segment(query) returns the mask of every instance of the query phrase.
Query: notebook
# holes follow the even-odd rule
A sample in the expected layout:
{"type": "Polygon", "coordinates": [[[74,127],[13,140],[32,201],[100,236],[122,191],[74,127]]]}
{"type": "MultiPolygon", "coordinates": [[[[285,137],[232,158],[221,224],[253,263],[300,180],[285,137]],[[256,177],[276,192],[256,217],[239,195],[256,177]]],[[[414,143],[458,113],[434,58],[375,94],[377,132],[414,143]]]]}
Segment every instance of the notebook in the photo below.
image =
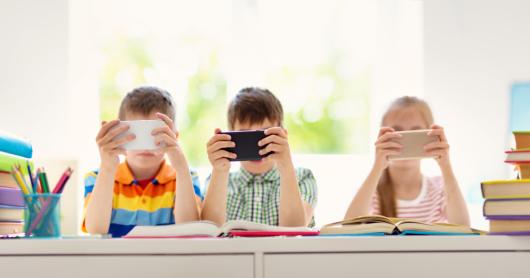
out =
{"type": "Polygon", "coordinates": [[[23,234],[24,230],[24,223],[22,222],[0,222],[0,236],[9,235],[14,235],[23,234]]]}
{"type": "Polygon", "coordinates": [[[0,205],[0,221],[5,221],[9,222],[11,221],[16,222],[23,221],[24,217],[24,207],[0,205]]]}
{"type": "Polygon", "coordinates": [[[0,187],[15,188],[19,188],[12,176],[10,172],[0,172],[0,187]]]}
{"type": "Polygon", "coordinates": [[[525,219],[530,220],[530,199],[526,198],[521,198],[519,199],[489,199],[484,202],[483,213],[486,218],[491,220],[494,219],[504,219],[508,220],[525,219]]]}
{"type": "Polygon", "coordinates": [[[481,187],[482,195],[485,199],[495,199],[526,198],[530,198],[530,179],[523,179],[521,180],[504,180],[486,181],[481,183],[481,187]]]}
{"type": "Polygon", "coordinates": [[[530,235],[530,220],[519,220],[503,219],[501,220],[490,220],[489,223],[490,228],[489,230],[491,235],[530,235]]]}
{"type": "Polygon", "coordinates": [[[198,221],[179,224],[154,226],[136,226],[123,238],[184,238],[207,237],[218,237],[229,236],[252,237],[277,236],[305,236],[318,235],[318,231],[307,227],[281,227],[240,220],[227,221],[224,225],[220,226],[210,221],[198,221]]]}
{"type": "Polygon", "coordinates": [[[431,224],[412,219],[397,218],[393,218],[377,215],[371,216],[363,216],[328,224],[322,227],[320,231],[320,235],[350,235],[371,234],[375,235],[379,234],[386,235],[475,235],[481,233],[469,227],[458,225],[442,223],[435,223],[431,224]]]}
{"type": "MultiPolygon", "coordinates": [[[[28,174],[26,165],[28,164],[27,159],[14,155],[6,153],[0,152],[0,172],[3,173],[10,173],[13,165],[20,164],[18,165],[24,166],[20,169],[24,175],[28,174]]],[[[29,162],[31,167],[33,168],[33,163],[29,162]]]]}
{"type": "Polygon", "coordinates": [[[513,131],[516,143],[516,148],[519,149],[525,149],[530,148],[530,131],[513,131]]]}
{"type": "Polygon", "coordinates": [[[31,144],[27,141],[16,136],[0,130],[0,152],[3,152],[30,159],[32,156],[33,152],[31,144]]]}
{"type": "Polygon", "coordinates": [[[24,205],[24,200],[20,189],[19,189],[0,187],[0,205],[12,206],[23,207],[24,205]]]}

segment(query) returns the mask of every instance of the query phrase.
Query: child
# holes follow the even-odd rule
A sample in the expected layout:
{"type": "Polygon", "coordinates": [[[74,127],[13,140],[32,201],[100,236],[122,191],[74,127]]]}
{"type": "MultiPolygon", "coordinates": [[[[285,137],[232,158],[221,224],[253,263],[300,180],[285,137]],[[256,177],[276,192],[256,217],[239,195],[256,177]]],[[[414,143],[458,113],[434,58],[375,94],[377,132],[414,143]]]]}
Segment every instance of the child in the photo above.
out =
{"type": "Polygon", "coordinates": [[[300,168],[294,168],[288,141],[287,132],[283,127],[283,108],[278,99],[268,89],[254,88],[243,88],[230,103],[228,111],[228,125],[231,130],[265,130],[266,137],[259,142],[259,146],[269,145],[260,151],[261,155],[274,152],[264,159],[257,161],[249,161],[241,162],[241,167],[238,171],[230,173],[230,163],[229,158],[236,158],[236,154],[228,152],[222,149],[235,146],[228,135],[220,134],[220,129],[215,129],[215,134],[207,144],[207,153],[213,168],[203,206],[202,219],[210,220],[222,225],[226,220],[245,220],[272,225],[289,226],[314,226],[313,212],[317,199],[316,182],[311,170],[300,168]]]}
{"type": "Polygon", "coordinates": [[[172,98],[168,92],[154,87],[139,87],[128,93],[122,101],[119,112],[119,120],[104,122],[96,138],[101,159],[99,170],[88,174],[85,180],[85,218],[82,229],[92,234],[104,234],[109,233],[114,237],[124,236],[136,225],[161,225],[198,220],[199,216],[197,196],[200,196],[199,186],[193,183],[185,156],[178,143],[178,132],[174,127],[175,109],[172,98]],[[120,146],[135,139],[133,134],[118,140],[118,136],[128,129],[127,124],[120,124],[120,120],[156,120],[163,120],[167,126],[153,130],[156,144],[165,146],[155,151],[126,151],[120,146]],[[125,155],[126,159],[124,163],[119,163],[119,155],[125,155]],[[171,166],[164,159],[165,153],[169,159],[171,166]]]}
{"type": "Polygon", "coordinates": [[[369,214],[378,214],[390,217],[413,218],[430,223],[443,222],[465,225],[469,225],[469,218],[465,201],[461,193],[450,163],[449,154],[449,146],[443,128],[433,124],[433,117],[427,102],[414,97],[401,97],[394,101],[382,119],[382,127],[379,132],[379,136],[375,144],[376,148],[375,162],[370,173],[352,201],[345,216],[346,219],[369,214]],[[432,129],[429,135],[439,136],[440,141],[423,146],[426,153],[435,156],[442,173],[442,177],[424,177],[420,171],[420,160],[388,161],[388,155],[399,155],[402,145],[391,140],[400,137],[395,131],[426,129],[432,129]]]}

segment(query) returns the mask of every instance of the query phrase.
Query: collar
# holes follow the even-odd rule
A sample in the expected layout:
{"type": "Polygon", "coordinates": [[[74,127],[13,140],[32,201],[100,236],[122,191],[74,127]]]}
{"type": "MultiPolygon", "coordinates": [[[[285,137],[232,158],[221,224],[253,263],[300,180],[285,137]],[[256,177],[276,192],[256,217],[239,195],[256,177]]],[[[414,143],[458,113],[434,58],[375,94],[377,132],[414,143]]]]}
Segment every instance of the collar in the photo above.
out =
{"type": "MultiPolygon", "coordinates": [[[[176,172],[173,167],[172,167],[164,160],[161,165],[159,170],[152,182],[155,185],[160,184],[164,184],[176,179],[176,172]]],[[[116,173],[115,180],[120,183],[128,185],[137,184],[136,180],[126,161],[119,165],[116,173]]]]}
{"type": "Polygon", "coordinates": [[[241,166],[239,172],[239,176],[240,180],[244,185],[249,186],[247,185],[252,185],[255,180],[257,180],[261,179],[266,182],[270,182],[277,181],[280,177],[279,172],[276,167],[273,167],[272,169],[265,173],[261,174],[253,174],[248,171],[241,166]]]}

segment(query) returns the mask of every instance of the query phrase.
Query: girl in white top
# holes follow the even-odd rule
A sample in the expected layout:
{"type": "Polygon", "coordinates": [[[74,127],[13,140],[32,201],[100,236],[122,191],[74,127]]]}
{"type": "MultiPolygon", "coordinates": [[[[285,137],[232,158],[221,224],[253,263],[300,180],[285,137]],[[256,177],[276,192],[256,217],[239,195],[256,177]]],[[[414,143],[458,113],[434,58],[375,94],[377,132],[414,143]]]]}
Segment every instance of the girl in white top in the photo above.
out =
{"type": "Polygon", "coordinates": [[[382,124],[377,141],[375,142],[376,150],[375,162],[368,176],[353,199],[345,215],[346,219],[369,214],[377,214],[391,217],[412,218],[431,223],[440,222],[446,222],[469,226],[469,217],[465,201],[462,195],[457,181],[452,169],[449,157],[449,145],[442,127],[434,124],[431,110],[426,102],[415,97],[401,97],[394,101],[383,117],[382,124]],[[441,141],[428,144],[424,147],[427,154],[435,156],[443,177],[424,177],[420,171],[420,160],[388,161],[388,156],[399,154],[402,145],[392,140],[401,136],[395,131],[413,130],[432,129],[429,135],[437,135],[441,141]]]}

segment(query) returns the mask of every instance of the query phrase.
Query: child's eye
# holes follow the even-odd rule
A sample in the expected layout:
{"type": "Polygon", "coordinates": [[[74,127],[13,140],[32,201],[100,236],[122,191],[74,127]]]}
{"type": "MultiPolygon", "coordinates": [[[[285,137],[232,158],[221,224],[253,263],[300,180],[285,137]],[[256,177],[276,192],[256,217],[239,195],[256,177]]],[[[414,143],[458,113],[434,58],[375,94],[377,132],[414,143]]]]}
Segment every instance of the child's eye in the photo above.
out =
{"type": "Polygon", "coordinates": [[[396,131],[403,131],[403,128],[400,126],[392,126],[392,128],[396,131]]]}

